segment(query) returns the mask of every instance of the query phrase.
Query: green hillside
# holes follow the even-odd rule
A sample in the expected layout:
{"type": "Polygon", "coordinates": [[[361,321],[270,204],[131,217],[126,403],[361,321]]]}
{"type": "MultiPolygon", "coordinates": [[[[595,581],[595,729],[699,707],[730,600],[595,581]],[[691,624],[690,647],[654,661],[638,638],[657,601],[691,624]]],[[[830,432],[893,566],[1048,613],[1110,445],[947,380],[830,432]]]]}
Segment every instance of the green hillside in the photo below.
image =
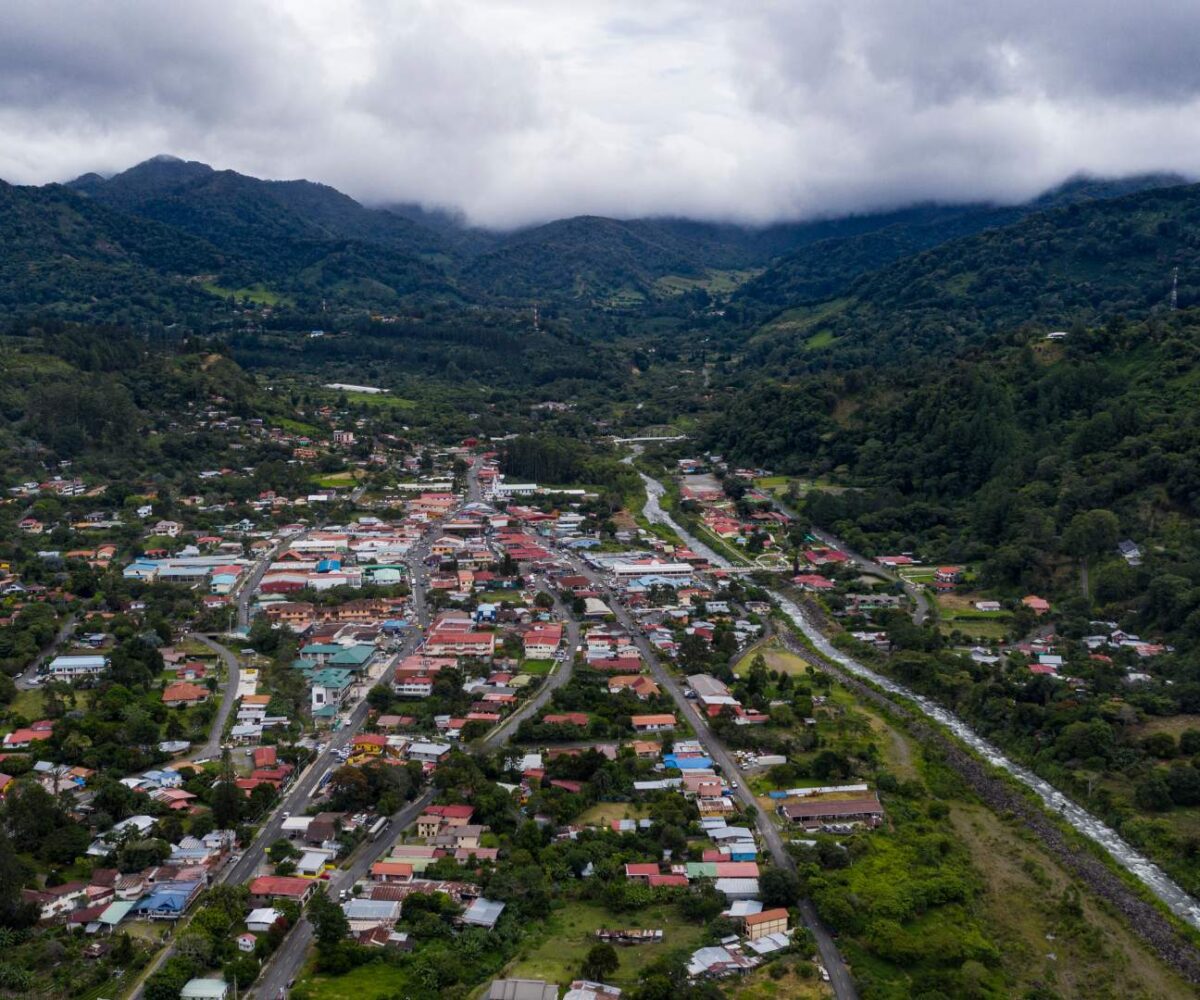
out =
{"type": "Polygon", "coordinates": [[[1188,185],[1151,190],[1119,198],[1078,203],[1033,214],[1010,226],[986,230],[903,258],[855,281],[835,307],[801,306],[766,323],[751,341],[746,355],[749,364],[779,366],[794,371],[830,364],[844,369],[869,364],[918,361],[931,353],[952,354],[998,331],[1030,324],[1040,329],[1064,328],[1120,313],[1137,315],[1166,303],[1175,266],[1180,268],[1179,303],[1188,306],[1200,297],[1200,274],[1191,266],[1200,240],[1200,186],[1188,185]],[[826,354],[813,356],[796,335],[824,331],[836,345],[826,354]]]}
{"type": "Polygon", "coordinates": [[[152,221],[131,218],[97,204],[61,186],[17,187],[0,182],[0,239],[5,249],[0,258],[0,314],[33,313],[83,319],[131,322],[151,320],[158,324],[201,320],[212,300],[188,279],[222,269],[226,258],[217,248],[200,239],[152,221]]]}

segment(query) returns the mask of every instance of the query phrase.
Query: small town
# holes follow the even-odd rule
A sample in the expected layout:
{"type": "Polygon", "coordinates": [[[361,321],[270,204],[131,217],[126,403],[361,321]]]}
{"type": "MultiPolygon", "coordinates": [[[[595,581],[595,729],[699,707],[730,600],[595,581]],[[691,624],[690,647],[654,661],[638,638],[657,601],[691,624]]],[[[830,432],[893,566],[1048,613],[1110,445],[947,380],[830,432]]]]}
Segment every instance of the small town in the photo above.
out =
{"type": "Polygon", "coordinates": [[[979,669],[1087,692],[1089,667],[1120,671],[1131,689],[1149,682],[1166,645],[1097,620],[1080,642],[1059,637],[1051,604],[1034,594],[997,599],[973,587],[970,566],[927,564],[908,553],[865,557],[796,519],[794,484],[763,469],[733,469],[711,453],[680,459],[649,484],[642,510],[613,510],[585,487],[544,487],[507,476],[505,442],[469,439],[449,448],[382,438],[327,405],[318,411],[326,432],[295,437],[258,421],[235,421],[214,402],[194,415],[235,449],[270,447],[300,471],[319,461],[318,490],[246,489],[262,475],[256,466],[200,471],[198,495],[131,494],[114,510],[107,484],[61,475],[11,486],[6,504],[19,512],[20,555],[4,564],[5,630],[43,648],[14,679],[0,764],[7,826],[28,867],[19,901],[40,928],[80,941],[78,973],[100,991],[166,998],[320,997],[382,981],[482,987],[478,997],[612,1000],[648,975],[680,975],[693,984],[781,976],[820,996],[841,963],[832,937],[803,902],[799,865],[838,868],[837,855],[902,823],[916,788],[908,749],[879,754],[884,721],[833,675],[803,623],[819,622],[836,647],[869,662],[900,655],[904,622],[937,614],[949,648],[979,669]]]}
{"type": "Polygon", "coordinates": [[[218,0],[197,4],[8,0],[0,15],[0,1000],[1182,1000],[1200,995],[1200,81],[1195,55],[1200,5],[767,4],[218,0]]]}

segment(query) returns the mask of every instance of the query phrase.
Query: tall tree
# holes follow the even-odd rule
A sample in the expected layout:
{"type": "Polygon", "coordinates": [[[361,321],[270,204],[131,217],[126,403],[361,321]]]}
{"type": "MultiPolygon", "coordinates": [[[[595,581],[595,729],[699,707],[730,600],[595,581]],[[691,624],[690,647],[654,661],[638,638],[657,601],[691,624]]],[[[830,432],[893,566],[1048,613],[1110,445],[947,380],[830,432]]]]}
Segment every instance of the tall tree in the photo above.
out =
{"type": "Polygon", "coordinates": [[[243,802],[241,790],[237,786],[230,751],[227,749],[223,751],[221,772],[217,782],[213,789],[212,810],[214,821],[219,829],[231,829],[236,825],[243,811],[243,802]]]}

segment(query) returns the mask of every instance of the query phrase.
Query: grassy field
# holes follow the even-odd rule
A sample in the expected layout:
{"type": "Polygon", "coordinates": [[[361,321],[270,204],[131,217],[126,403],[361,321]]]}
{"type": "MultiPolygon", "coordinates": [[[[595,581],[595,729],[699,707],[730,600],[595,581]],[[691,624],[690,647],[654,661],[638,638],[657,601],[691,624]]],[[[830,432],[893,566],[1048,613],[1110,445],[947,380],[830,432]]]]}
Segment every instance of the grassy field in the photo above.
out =
{"type": "Polygon", "coordinates": [[[632,803],[618,802],[605,802],[596,804],[581,814],[574,822],[584,825],[589,824],[607,824],[614,820],[625,819],[639,819],[649,815],[648,808],[632,803]]]}
{"type": "Polygon", "coordinates": [[[357,482],[365,473],[361,470],[356,469],[337,473],[325,474],[317,473],[310,477],[310,480],[319,486],[329,488],[339,488],[351,486],[357,482]]]}
{"type": "Polygon", "coordinates": [[[983,806],[954,804],[950,816],[954,834],[968,846],[985,885],[980,902],[1000,942],[1005,965],[1017,980],[1029,986],[1035,979],[1064,997],[1161,998],[1194,996],[1194,992],[1148,952],[1131,930],[1087,893],[1082,896],[1083,922],[1065,921],[1058,902],[1071,880],[1024,830],[1015,824],[1006,824],[983,806]]]}
{"type": "Polygon", "coordinates": [[[537,676],[544,676],[550,673],[554,665],[554,660],[531,659],[522,661],[520,668],[521,672],[531,674],[537,676]]]}
{"type": "Polygon", "coordinates": [[[507,978],[541,979],[565,985],[578,976],[585,955],[595,942],[594,932],[601,927],[624,927],[661,928],[665,934],[662,943],[617,948],[620,966],[617,972],[605,978],[608,983],[629,989],[637,984],[641,971],[661,956],[673,951],[693,951],[705,935],[704,926],[685,923],[674,906],[653,906],[631,915],[614,915],[604,908],[593,904],[573,901],[555,911],[536,935],[532,935],[516,958],[504,972],[507,978]]]}
{"type": "Polygon", "coordinates": [[[416,408],[417,401],[402,397],[395,396],[388,393],[372,393],[349,391],[339,392],[339,398],[344,395],[349,403],[358,404],[364,404],[388,408],[408,410],[416,408]]]}
{"type": "Polygon", "coordinates": [[[764,326],[755,338],[781,333],[802,334],[809,331],[816,332],[816,328],[824,321],[842,312],[851,300],[847,298],[837,298],[816,305],[801,306],[786,310],[764,326]]]}
{"type": "Polygon", "coordinates": [[[835,337],[831,330],[827,329],[823,329],[808,338],[805,342],[805,350],[819,350],[831,347],[838,342],[839,338],[835,337]]]}
{"type": "Polygon", "coordinates": [[[799,957],[774,962],[753,972],[741,979],[735,979],[722,984],[725,995],[732,1000],[816,1000],[834,995],[832,989],[818,978],[815,965],[799,957]]]}
{"type": "Polygon", "coordinates": [[[389,1000],[393,997],[404,995],[408,980],[402,970],[383,962],[373,962],[356,968],[343,975],[331,976],[309,972],[297,982],[297,988],[313,1000],[345,1000],[348,996],[358,1000],[389,1000]]]}
{"type": "MultiPolygon", "coordinates": [[[[22,716],[31,721],[41,718],[44,704],[43,693],[41,689],[20,690],[8,707],[9,713],[22,716]]],[[[83,704],[83,692],[73,692],[74,704],[77,708],[83,704]]]]}
{"type": "Polygon", "coordinates": [[[289,418],[276,418],[272,422],[281,428],[290,432],[311,438],[319,435],[321,431],[319,427],[289,418]]]}
{"type": "Polygon", "coordinates": [[[1007,611],[979,611],[974,608],[974,602],[988,599],[986,594],[954,592],[934,596],[939,614],[941,631],[946,634],[955,630],[981,641],[999,641],[1006,637],[1011,627],[1012,615],[1007,611]]]}
{"type": "Polygon", "coordinates": [[[710,270],[702,277],[689,277],[677,275],[667,275],[655,281],[655,288],[661,295],[676,295],[697,289],[703,289],[714,294],[728,294],[761,272],[762,269],[731,270],[710,270]]]}
{"type": "Polygon", "coordinates": [[[480,593],[477,598],[479,603],[487,603],[500,604],[506,602],[515,605],[523,605],[528,604],[521,591],[514,589],[507,589],[480,593]]]}
{"type": "Polygon", "coordinates": [[[230,289],[219,286],[213,283],[205,283],[201,287],[211,294],[224,298],[232,296],[240,300],[246,300],[259,305],[274,306],[281,304],[293,304],[293,300],[289,297],[280,294],[260,284],[236,289],[230,289]]]}
{"type": "MultiPolygon", "coordinates": [[[[1080,1000],[1193,996],[1193,992],[1142,945],[1131,929],[1096,898],[1085,892],[1081,895],[1082,916],[1074,916],[1062,901],[1066,890],[1075,883],[1020,823],[1006,821],[982,805],[952,798],[944,831],[968,848],[980,887],[973,905],[995,941],[1014,996],[1021,996],[1038,984],[1058,996],[1080,1000]]],[[[866,718],[888,770],[903,779],[923,775],[922,748],[908,734],[852,698],[846,691],[835,688],[835,701],[850,706],[844,719],[866,718]]],[[[904,996],[909,979],[904,971],[857,947],[853,938],[844,934],[839,942],[857,974],[873,979],[879,996],[904,996]]],[[[778,993],[731,993],[733,997],[749,998],[792,995],[778,993]]],[[[838,738],[830,733],[824,745],[836,747],[838,738]]],[[[928,928],[931,934],[941,933],[937,926],[928,928]]],[[[770,980],[758,980],[765,989],[770,980]]]]}
{"type": "Polygon", "coordinates": [[[1140,740],[1152,734],[1159,732],[1166,732],[1178,739],[1179,735],[1187,730],[1200,730],[1200,714],[1185,714],[1163,717],[1151,717],[1131,730],[1140,740]]]}
{"type": "Polygon", "coordinates": [[[808,664],[798,656],[784,649],[775,640],[770,640],[760,646],[754,647],[747,651],[734,667],[734,673],[740,675],[748,671],[751,663],[756,655],[762,655],[769,669],[791,674],[803,674],[807,672],[808,664]]]}

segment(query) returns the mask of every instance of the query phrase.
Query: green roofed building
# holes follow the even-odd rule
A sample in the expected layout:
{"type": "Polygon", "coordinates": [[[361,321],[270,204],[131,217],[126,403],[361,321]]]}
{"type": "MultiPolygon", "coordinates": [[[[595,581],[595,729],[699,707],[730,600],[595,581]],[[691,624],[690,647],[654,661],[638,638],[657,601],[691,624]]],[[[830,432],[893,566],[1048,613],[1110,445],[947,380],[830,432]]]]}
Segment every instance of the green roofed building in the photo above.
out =
{"type": "Polygon", "coordinates": [[[309,676],[311,695],[311,708],[314,718],[326,718],[338,711],[344,703],[353,682],[353,676],[350,670],[326,667],[312,672],[309,676]],[[332,712],[322,710],[332,708],[332,712]]]}
{"type": "Polygon", "coordinates": [[[324,643],[312,643],[300,648],[300,654],[302,658],[313,660],[320,665],[324,665],[331,659],[343,651],[344,647],[338,644],[324,643]]]}
{"type": "Polygon", "coordinates": [[[342,647],[338,653],[326,661],[326,666],[358,671],[366,668],[375,655],[376,649],[371,645],[359,644],[354,646],[342,647]]]}

